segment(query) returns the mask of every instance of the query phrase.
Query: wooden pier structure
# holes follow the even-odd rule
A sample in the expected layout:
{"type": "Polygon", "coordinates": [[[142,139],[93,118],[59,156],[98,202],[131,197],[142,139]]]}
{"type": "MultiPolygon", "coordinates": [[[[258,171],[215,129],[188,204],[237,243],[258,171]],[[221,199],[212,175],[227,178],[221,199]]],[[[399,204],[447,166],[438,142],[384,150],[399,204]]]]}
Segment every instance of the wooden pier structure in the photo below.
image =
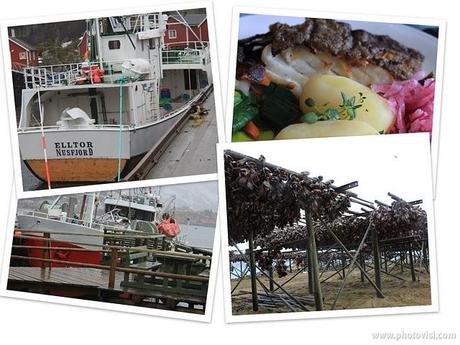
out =
{"type": "Polygon", "coordinates": [[[192,247],[177,243],[161,235],[143,235],[126,231],[122,234],[113,232],[86,234],[29,230],[21,230],[15,232],[7,289],[11,290],[108,302],[196,313],[204,313],[205,309],[212,255],[211,251],[192,247]],[[103,245],[89,245],[77,247],[63,247],[63,241],[55,241],[52,236],[61,234],[86,237],[104,237],[103,245]],[[101,259],[100,263],[67,261],[64,254],[74,251],[100,253],[101,259]],[[27,245],[25,241],[31,238],[35,240],[34,245],[27,245]],[[30,256],[30,250],[39,251],[40,255],[30,256]],[[33,262],[40,262],[39,267],[32,267],[33,262]]]}

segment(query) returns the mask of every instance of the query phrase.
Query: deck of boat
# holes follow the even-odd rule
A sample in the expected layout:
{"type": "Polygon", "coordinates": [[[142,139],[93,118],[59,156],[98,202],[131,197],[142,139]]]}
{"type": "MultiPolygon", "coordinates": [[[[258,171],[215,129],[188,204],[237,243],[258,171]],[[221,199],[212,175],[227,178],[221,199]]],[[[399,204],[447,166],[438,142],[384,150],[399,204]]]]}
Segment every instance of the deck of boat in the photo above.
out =
{"type": "Polygon", "coordinates": [[[190,119],[159,159],[159,161],[147,175],[146,179],[183,176],[202,174],[212,174],[217,172],[217,165],[216,144],[218,140],[214,93],[212,92],[203,104],[205,108],[209,111],[208,115],[204,116],[202,123],[194,128],[195,122],[190,119]]]}

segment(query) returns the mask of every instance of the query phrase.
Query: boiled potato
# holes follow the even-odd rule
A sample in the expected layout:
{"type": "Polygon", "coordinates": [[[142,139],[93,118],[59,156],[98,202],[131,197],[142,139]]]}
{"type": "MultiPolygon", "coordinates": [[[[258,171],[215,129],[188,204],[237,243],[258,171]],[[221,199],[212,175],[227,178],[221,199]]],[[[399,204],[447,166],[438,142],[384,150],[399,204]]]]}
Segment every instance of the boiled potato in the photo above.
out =
{"type": "Polygon", "coordinates": [[[348,136],[371,135],[379,134],[373,127],[363,121],[355,120],[329,120],[327,121],[319,121],[313,124],[304,123],[294,124],[284,128],[276,137],[275,139],[289,139],[312,138],[325,137],[348,136]]]}
{"type": "MultiPolygon", "coordinates": [[[[305,99],[312,98],[315,102],[317,107],[321,109],[327,102],[326,108],[338,108],[342,102],[341,91],[348,97],[355,96],[358,101],[360,91],[366,98],[361,108],[356,109],[356,120],[365,122],[374,127],[377,132],[386,133],[394,123],[394,116],[385,99],[365,86],[351,79],[345,77],[328,75],[317,75],[310,78],[304,86],[303,91],[299,99],[301,110],[305,113],[315,110],[305,104],[305,99]]],[[[348,135],[355,135],[353,132],[348,135]]]]}

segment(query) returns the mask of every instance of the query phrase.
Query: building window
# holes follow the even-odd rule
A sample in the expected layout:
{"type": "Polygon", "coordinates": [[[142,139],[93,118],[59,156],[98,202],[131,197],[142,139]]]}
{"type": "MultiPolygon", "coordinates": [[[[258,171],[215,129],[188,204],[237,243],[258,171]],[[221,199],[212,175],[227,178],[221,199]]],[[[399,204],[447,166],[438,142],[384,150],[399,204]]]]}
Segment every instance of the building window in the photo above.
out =
{"type": "Polygon", "coordinates": [[[19,59],[21,60],[25,60],[27,59],[26,52],[19,52],[19,59]]]}
{"type": "Polygon", "coordinates": [[[176,30],[168,30],[168,35],[169,39],[175,39],[177,38],[177,34],[176,30]]]}
{"type": "Polygon", "coordinates": [[[109,41],[108,44],[110,50],[119,49],[120,49],[121,43],[119,40],[111,40],[113,41],[109,41]]]}

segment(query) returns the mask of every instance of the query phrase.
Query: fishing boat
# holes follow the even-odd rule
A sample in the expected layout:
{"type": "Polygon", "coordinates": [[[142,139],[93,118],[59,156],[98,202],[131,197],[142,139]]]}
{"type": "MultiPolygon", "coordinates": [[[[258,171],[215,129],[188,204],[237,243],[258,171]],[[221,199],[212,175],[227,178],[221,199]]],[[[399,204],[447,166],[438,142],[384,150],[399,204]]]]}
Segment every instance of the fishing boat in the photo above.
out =
{"type": "MultiPolygon", "coordinates": [[[[94,216],[97,212],[98,198],[96,193],[84,194],[79,213],[76,207],[78,202],[76,197],[70,196],[65,201],[62,196],[58,196],[51,204],[43,202],[37,210],[18,208],[16,215],[16,234],[24,235],[18,240],[14,239],[27,247],[25,255],[34,258],[43,258],[43,247],[49,245],[42,240],[44,230],[50,241],[49,246],[62,249],[52,251],[51,257],[67,261],[99,264],[102,257],[99,252],[68,251],[64,248],[77,248],[92,249],[103,244],[103,237],[104,231],[109,225],[97,221],[94,216]]],[[[41,264],[38,260],[30,260],[30,266],[39,268],[41,264]]],[[[52,266],[61,267],[59,263],[52,266]]]]}
{"type": "Polygon", "coordinates": [[[99,182],[121,180],[154,145],[167,136],[173,127],[188,111],[212,81],[209,46],[207,42],[185,42],[171,46],[164,43],[164,35],[167,28],[168,14],[153,13],[148,14],[91,19],[87,21],[87,29],[82,38],[79,47],[83,62],[59,65],[26,67],[24,71],[25,87],[22,92],[21,111],[18,129],[19,146],[21,158],[30,171],[41,180],[46,181],[49,188],[53,182],[99,182]]]}
{"type": "MultiPolygon", "coordinates": [[[[102,200],[98,193],[92,193],[84,194],[80,203],[75,196],[58,196],[50,205],[46,202],[42,203],[38,210],[33,210],[18,208],[16,216],[16,229],[28,231],[30,238],[26,238],[25,245],[37,247],[43,241],[34,237],[34,232],[46,231],[50,236],[52,247],[67,247],[93,249],[109,242],[103,235],[108,232],[118,234],[158,235],[156,224],[159,220],[162,209],[167,209],[173,201],[174,196],[167,200],[165,206],[160,201],[159,195],[150,192],[146,193],[136,192],[125,195],[120,192],[117,196],[111,194],[102,200]],[[102,204],[104,213],[98,216],[98,209],[102,204]],[[77,209],[79,202],[81,206],[77,209]]],[[[70,257],[66,256],[68,261],[98,263],[102,260],[99,253],[74,251],[69,253],[70,257]]],[[[54,256],[63,258],[63,250],[54,254],[54,256]]],[[[39,250],[31,256],[40,257],[43,251],[39,250]]]]}

